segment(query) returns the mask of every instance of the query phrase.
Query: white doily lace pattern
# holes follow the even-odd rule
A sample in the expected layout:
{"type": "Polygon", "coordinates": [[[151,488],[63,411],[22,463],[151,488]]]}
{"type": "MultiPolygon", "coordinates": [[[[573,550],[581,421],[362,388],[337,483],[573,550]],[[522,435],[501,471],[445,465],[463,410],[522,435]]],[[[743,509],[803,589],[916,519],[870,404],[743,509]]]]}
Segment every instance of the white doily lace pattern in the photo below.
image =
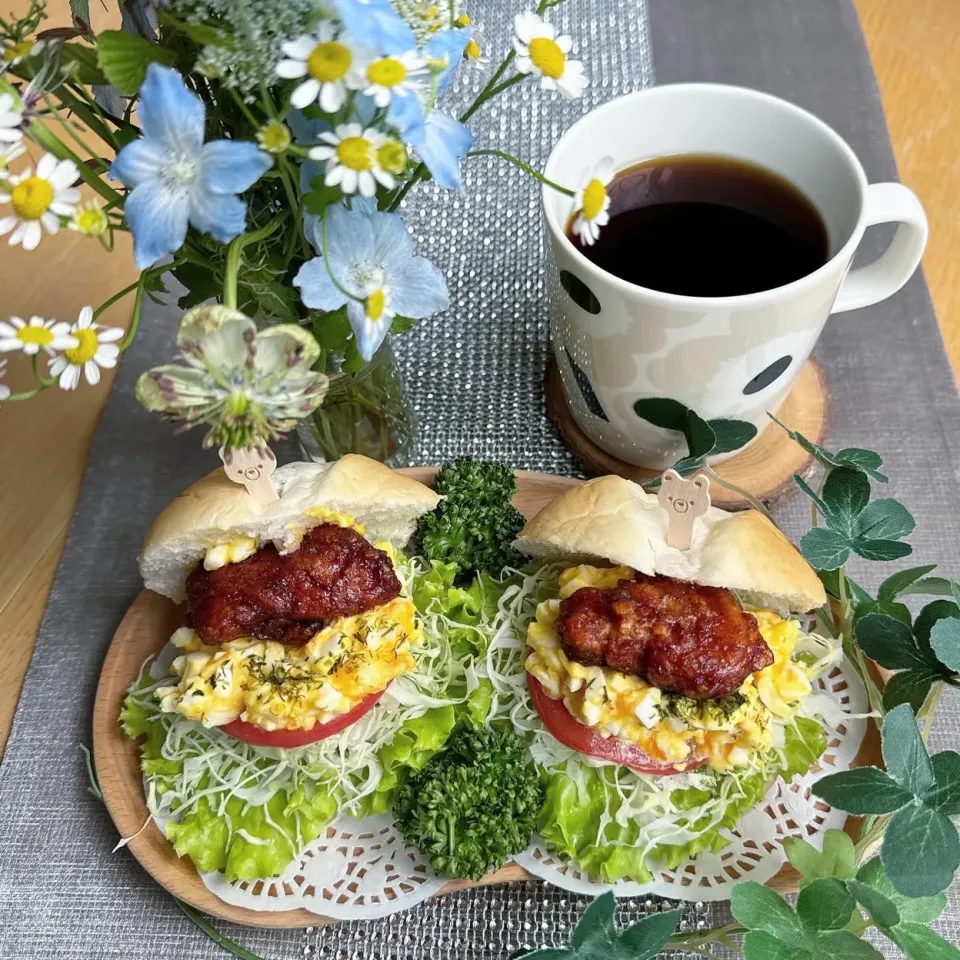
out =
{"type": "MultiPolygon", "coordinates": [[[[867,696],[859,678],[846,663],[829,669],[816,682],[816,690],[839,707],[824,723],[829,735],[828,747],[820,762],[809,772],[787,784],[778,778],[771,786],[764,803],[745,814],[729,834],[730,844],[719,853],[702,852],[673,870],[656,870],[654,881],[642,884],[626,879],[609,884],[580,872],[573,864],[560,860],[538,840],[514,860],[534,875],[571,892],[594,896],[607,889],[622,897],[656,894],[677,900],[708,901],[728,899],[733,886],[742,878],[766,883],[786,861],[782,840],[793,835],[820,846],[825,830],[841,826],[846,816],[814,797],[810,787],[822,774],[849,768],[857,754],[869,721],[849,716],[868,712],[867,696]]],[[[446,881],[437,877],[419,852],[404,843],[389,814],[361,819],[340,817],[279,877],[266,881],[227,883],[222,873],[203,874],[204,883],[223,901],[255,910],[277,911],[301,907],[317,915],[339,919],[370,919],[409,909],[440,890],[446,881]]]]}

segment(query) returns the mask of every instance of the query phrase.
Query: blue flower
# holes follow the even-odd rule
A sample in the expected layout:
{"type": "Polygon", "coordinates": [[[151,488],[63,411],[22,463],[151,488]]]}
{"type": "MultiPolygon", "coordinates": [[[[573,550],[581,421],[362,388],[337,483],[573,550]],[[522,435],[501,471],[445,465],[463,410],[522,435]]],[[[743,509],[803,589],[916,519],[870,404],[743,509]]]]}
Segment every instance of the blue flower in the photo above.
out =
{"type": "Polygon", "coordinates": [[[444,30],[437,32],[424,47],[423,55],[430,67],[436,62],[445,63],[439,78],[437,95],[442,96],[448,88],[458,67],[463,59],[464,51],[472,35],[472,30],[468,28],[457,28],[444,30]]]}
{"type": "Polygon", "coordinates": [[[245,231],[246,207],[237,194],[249,188],[274,163],[271,157],[252,143],[227,140],[203,142],[205,110],[202,100],[187,90],[178,71],[151,63],[140,91],[138,114],[144,136],[124,146],[111,167],[110,176],[134,188],[125,201],[125,216],[133,235],[136,266],[142,270],[183,246],[189,224],[225,244],[245,231]]]}
{"type": "Polygon", "coordinates": [[[392,102],[387,120],[396,127],[405,141],[413,146],[437,183],[444,187],[462,189],[463,185],[459,170],[459,161],[468,152],[474,141],[474,137],[466,126],[451,116],[435,109],[424,116],[421,106],[410,97],[392,102]]]}
{"type": "Polygon", "coordinates": [[[335,6],[340,19],[348,32],[356,41],[383,54],[394,54],[403,53],[416,49],[417,45],[413,31],[407,23],[393,8],[389,0],[335,0],[335,6]]]}
{"type": "MultiPolygon", "coordinates": [[[[428,260],[414,256],[412,240],[400,215],[376,211],[375,200],[354,199],[352,210],[339,205],[326,213],[326,258],[323,254],[303,264],[294,280],[304,304],[310,308],[333,311],[347,304],[348,316],[360,354],[366,361],[372,357],[386,336],[394,316],[421,319],[446,308],[449,302],[446,283],[438,268],[428,260]]],[[[323,224],[316,225],[315,247],[324,249],[323,224]]]]}

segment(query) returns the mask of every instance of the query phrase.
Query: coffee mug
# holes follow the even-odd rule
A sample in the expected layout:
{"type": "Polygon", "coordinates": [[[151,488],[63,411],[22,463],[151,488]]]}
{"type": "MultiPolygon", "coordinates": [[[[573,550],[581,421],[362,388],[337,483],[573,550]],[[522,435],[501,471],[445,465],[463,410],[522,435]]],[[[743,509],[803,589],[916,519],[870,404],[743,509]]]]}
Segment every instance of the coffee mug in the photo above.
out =
{"type": "Polygon", "coordinates": [[[785,286],[741,296],[705,298],[669,294],[631,284],[594,265],[574,245],[566,234],[572,199],[545,186],[543,208],[549,239],[548,277],[553,345],[569,407],[579,427],[604,450],[631,464],[663,469],[687,453],[681,435],[653,426],[636,415],[633,402],[642,397],[667,397],[680,401],[706,419],[729,418],[752,421],[761,432],[770,422],[766,412],[776,412],[809,356],[830,313],[865,307],[891,296],[904,285],[919,264],[927,240],[927,220],[916,196],[900,183],[868,184],[861,164],[845,141],[817,117],[781,99],[750,89],[710,84],[679,84],[651,88],[607,102],[575,123],[555,145],[544,171],[547,179],[573,188],[607,155],[617,171],[653,158],[689,154],[721,155],[768,168],[794,185],[816,206],[828,234],[828,260],[815,271],[785,286]],[[875,262],[851,271],[851,261],[868,225],[899,223],[891,245],[875,262]]]}

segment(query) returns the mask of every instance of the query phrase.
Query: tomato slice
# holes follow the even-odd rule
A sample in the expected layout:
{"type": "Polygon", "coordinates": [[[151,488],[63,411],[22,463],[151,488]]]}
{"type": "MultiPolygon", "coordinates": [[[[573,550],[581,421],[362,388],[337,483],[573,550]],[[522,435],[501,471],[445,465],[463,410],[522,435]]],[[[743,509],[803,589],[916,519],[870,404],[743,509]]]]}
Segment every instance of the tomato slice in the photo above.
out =
{"type": "Polygon", "coordinates": [[[282,729],[269,731],[254,723],[238,719],[219,727],[221,731],[239,740],[257,746],[285,748],[296,748],[320,741],[341,731],[365,715],[376,703],[386,690],[382,690],[364,698],[350,711],[324,724],[317,724],[311,729],[282,729]]]}
{"type": "Polygon", "coordinates": [[[528,672],[527,681],[533,703],[547,730],[561,743],[581,753],[626,766],[640,773],[666,776],[682,773],[701,765],[705,760],[696,758],[675,765],[654,759],[635,744],[614,736],[604,738],[574,717],[562,701],[551,698],[537,679],[528,672]]]}

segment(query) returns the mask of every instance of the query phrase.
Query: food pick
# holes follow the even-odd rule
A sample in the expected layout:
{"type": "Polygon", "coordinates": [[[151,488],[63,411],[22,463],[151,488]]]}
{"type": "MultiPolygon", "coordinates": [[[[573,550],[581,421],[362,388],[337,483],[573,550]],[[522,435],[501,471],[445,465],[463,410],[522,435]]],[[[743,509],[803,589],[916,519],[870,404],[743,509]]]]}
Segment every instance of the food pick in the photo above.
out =
{"type": "Polygon", "coordinates": [[[709,478],[703,474],[699,474],[691,479],[684,479],[674,469],[668,469],[662,476],[658,494],[658,501],[668,515],[667,545],[683,550],[690,550],[695,519],[705,514],[710,505],[709,478]]]}
{"type": "Polygon", "coordinates": [[[264,446],[230,450],[224,447],[220,448],[219,453],[224,465],[224,472],[232,481],[243,485],[257,504],[266,505],[279,499],[279,494],[274,485],[271,478],[277,464],[276,458],[270,447],[264,446]]]}

